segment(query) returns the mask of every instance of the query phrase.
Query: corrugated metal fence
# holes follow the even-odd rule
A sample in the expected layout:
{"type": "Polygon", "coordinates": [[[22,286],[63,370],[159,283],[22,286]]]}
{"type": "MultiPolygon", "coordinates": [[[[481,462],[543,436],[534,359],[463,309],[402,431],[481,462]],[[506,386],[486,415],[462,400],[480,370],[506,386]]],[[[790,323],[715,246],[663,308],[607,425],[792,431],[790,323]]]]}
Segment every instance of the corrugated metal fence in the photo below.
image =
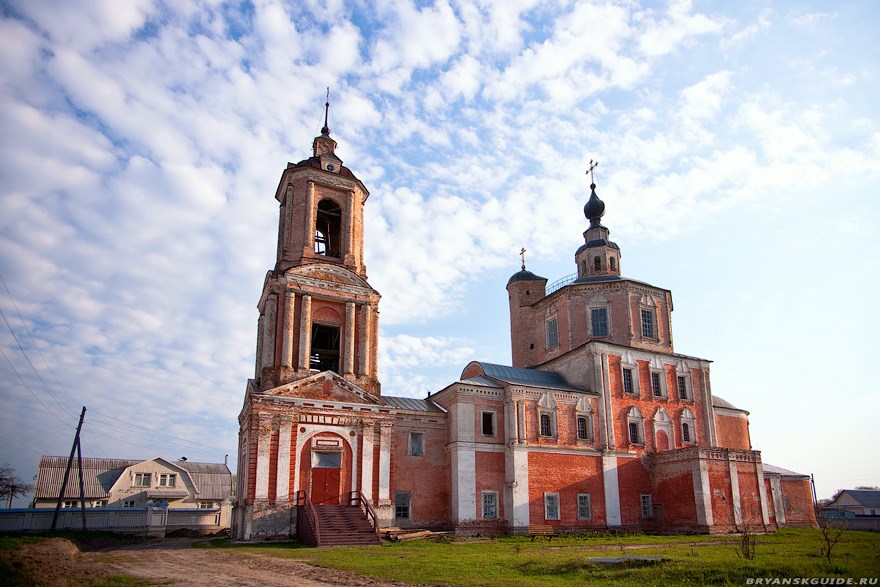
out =
{"type": "MultiPolygon", "coordinates": [[[[86,530],[105,531],[117,533],[164,537],[167,532],[182,529],[188,529],[208,534],[217,532],[228,528],[228,516],[220,509],[210,509],[114,508],[86,508],[86,530]]],[[[0,533],[35,533],[46,532],[50,530],[54,513],[54,508],[0,510],[0,533]]],[[[80,531],[82,527],[82,512],[78,507],[60,510],[56,530],[80,531]]]]}

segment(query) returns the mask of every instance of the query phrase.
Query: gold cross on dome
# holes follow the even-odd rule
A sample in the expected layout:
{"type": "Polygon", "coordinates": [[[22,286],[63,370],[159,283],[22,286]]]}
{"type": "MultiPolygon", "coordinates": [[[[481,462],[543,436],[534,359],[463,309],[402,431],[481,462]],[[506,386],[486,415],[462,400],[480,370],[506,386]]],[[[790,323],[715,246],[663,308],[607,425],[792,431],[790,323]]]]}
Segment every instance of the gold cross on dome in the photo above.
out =
{"type": "Polygon", "coordinates": [[[521,267],[524,272],[526,268],[524,256],[526,251],[527,250],[523,247],[522,246],[520,253],[522,260],[522,265],[521,267]]]}
{"type": "Polygon", "coordinates": [[[589,163],[589,167],[585,172],[591,176],[591,183],[595,184],[594,175],[594,169],[598,166],[598,162],[595,162],[591,159],[589,163]]]}

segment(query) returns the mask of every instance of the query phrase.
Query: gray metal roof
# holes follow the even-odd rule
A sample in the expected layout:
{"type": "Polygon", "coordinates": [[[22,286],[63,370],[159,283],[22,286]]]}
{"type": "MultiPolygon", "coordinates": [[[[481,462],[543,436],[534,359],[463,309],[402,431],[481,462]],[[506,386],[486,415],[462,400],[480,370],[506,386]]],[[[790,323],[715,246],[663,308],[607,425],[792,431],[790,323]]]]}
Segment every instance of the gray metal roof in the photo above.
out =
{"type": "MultiPolygon", "coordinates": [[[[109,492],[113,485],[127,468],[153,459],[116,459],[83,457],[83,470],[84,492],[86,499],[101,499],[109,497],[109,492]]],[[[199,492],[197,497],[208,500],[223,500],[231,495],[231,473],[226,464],[187,462],[189,461],[167,461],[188,471],[199,492]]],[[[61,488],[68,458],[55,456],[41,456],[34,492],[34,499],[57,498],[61,488]]],[[[79,475],[76,460],[74,462],[69,475],[64,497],[73,499],[79,497],[79,475]]]]}
{"type": "Polygon", "coordinates": [[[389,405],[396,408],[412,411],[431,412],[443,412],[440,408],[430,400],[405,397],[391,396],[384,396],[383,394],[382,399],[389,405]]]}
{"type": "Polygon", "coordinates": [[[718,396],[714,395],[712,397],[712,403],[713,407],[717,407],[730,409],[735,410],[745,411],[735,406],[729,402],[718,396]]]}
{"type": "Polygon", "coordinates": [[[795,472],[779,467],[774,466],[766,463],[763,463],[762,467],[765,474],[773,474],[778,475],[782,477],[788,477],[807,478],[810,476],[795,472]]]}
{"type": "Polygon", "coordinates": [[[483,362],[478,362],[485,376],[500,381],[510,384],[523,384],[532,386],[582,392],[586,390],[569,385],[561,374],[551,371],[543,371],[532,369],[520,368],[483,362]]]}
{"type": "Polygon", "coordinates": [[[876,508],[880,506],[880,491],[876,490],[844,490],[844,492],[855,500],[864,507],[876,508]]]}

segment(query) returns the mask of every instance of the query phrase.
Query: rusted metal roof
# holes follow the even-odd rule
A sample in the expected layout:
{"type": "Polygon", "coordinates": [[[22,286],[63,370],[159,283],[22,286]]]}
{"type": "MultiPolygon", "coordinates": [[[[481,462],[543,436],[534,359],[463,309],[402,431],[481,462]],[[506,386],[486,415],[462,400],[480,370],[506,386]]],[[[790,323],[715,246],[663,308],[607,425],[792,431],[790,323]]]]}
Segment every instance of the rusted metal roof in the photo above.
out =
{"type": "Polygon", "coordinates": [[[386,396],[383,395],[382,398],[386,403],[394,407],[405,410],[427,412],[443,412],[440,408],[430,400],[404,397],[386,396]]]}
{"type": "MultiPolygon", "coordinates": [[[[94,499],[105,498],[109,496],[109,491],[112,486],[126,468],[141,461],[136,461],[119,459],[83,458],[83,469],[84,495],[86,499],[94,499]]],[[[60,491],[68,459],[67,457],[47,456],[42,456],[39,465],[34,491],[35,499],[57,498],[60,491]]],[[[79,474],[77,462],[74,460],[68,479],[64,498],[79,498],[79,474]]]]}

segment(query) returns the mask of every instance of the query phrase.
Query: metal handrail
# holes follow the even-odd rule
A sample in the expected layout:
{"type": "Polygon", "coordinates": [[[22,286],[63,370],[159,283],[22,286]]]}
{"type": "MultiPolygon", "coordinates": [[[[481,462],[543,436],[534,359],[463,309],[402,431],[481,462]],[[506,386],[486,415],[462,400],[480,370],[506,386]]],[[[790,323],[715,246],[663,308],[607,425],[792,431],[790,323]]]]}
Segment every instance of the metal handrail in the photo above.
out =
{"type": "Polygon", "coordinates": [[[349,501],[350,505],[358,505],[362,506],[366,514],[370,520],[374,529],[374,533],[378,534],[379,530],[378,519],[370,503],[366,499],[360,490],[350,492],[349,501]]]}
{"type": "Polygon", "coordinates": [[[575,273],[559,279],[546,287],[545,295],[549,295],[559,289],[571,283],[577,279],[578,274],[575,273]]]}
{"type": "MultiPolygon", "coordinates": [[[[317,514],[312,503],[309,499],[305,491],[301,490],[295,494],[295,502],[298,507],[305,516],[298,516],[298,526],[300,525],[299,519],[303,519],[308,528],[309,537],[313,538],[315,546],[320,544],[320,528],[317,514]]],[[[300,536],[303,539],[302,532],[303,528],[298,528],[300,536]]]]}

